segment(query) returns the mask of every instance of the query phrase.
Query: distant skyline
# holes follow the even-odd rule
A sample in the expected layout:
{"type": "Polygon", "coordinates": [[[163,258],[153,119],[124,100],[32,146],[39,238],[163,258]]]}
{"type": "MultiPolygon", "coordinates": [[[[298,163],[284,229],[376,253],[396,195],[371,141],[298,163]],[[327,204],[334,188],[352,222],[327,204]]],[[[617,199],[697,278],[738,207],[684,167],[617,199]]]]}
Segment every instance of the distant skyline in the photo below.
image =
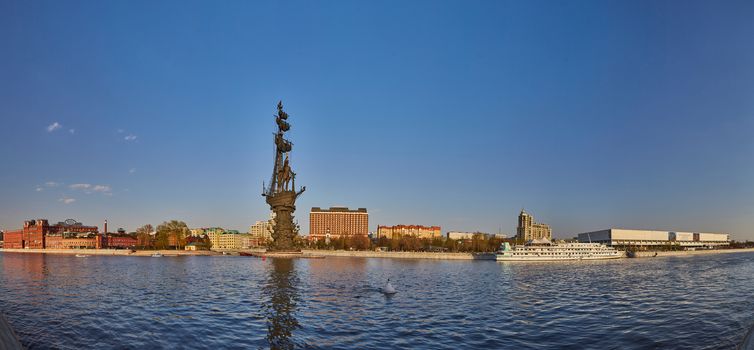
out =
{"type": "Polygon", "coordinates": [[[612,227],[732,233],[734,239],[754,239],[754,39],[754,1],[585,1],[541,2],[537,1],[223,2],[162,1],[104,2],[7,1],[0,3],[0,184],[0,229],[15,229],[26,219],[46,218],[53,222],[71,218],[93,225],[132,229],[177,218],[194,227],[220,226],[244,231],[270,214],[260,191],[272,172],[275,105],[281,99],[291,117],[292,160],[297,184],[307,186],[294,213],[306,235],[310,207],[367,207],[371,231],[379,225],[415,224],[441,226],[443,231],[515,232],[517,214],[523,208],[552,227],[555,238],[612,227]]]}

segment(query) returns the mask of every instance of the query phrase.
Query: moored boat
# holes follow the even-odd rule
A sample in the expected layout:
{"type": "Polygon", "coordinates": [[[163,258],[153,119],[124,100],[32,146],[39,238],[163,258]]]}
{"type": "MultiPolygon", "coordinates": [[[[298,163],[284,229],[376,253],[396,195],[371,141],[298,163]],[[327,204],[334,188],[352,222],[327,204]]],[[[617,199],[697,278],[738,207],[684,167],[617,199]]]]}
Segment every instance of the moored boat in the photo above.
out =
{"type": "Polygon", "coordinates": [[[155,253],[150,256],[152,257],[163,257],[163,255],[159,253],[155,253]]]}
{"type": "Polygon", "coordinates": [[[614,259],[623,257],[623,252],[599,243],[568,243],[554,244],[546,239],[541,240],[533,240],[524,245],[517,245],[512,248],[508,242],[503,243],[500,250],[496,254],[496,261],[550,261],[583,260],[614,259]]]}

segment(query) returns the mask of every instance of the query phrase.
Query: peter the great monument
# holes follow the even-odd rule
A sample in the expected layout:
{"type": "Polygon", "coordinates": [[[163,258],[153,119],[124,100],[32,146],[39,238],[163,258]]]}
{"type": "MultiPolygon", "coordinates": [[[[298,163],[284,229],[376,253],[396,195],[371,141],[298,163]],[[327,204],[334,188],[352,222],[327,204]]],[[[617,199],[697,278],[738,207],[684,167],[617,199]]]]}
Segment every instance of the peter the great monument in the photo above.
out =
{"type": "Polygon", "coordinates": [[[292,147],[292,143],[284,137],[286,132],[290,130],[290,125],[287,121],[288,115],[283,109],[282,101],[279,101],[277,108],[276,122],[279,129],[274,136],[276,151],[272,177],[268,187],[263,186],[262,196],[266,197],[266,201],[270,206],[275,215],[272,237],[274,241],[267,249],[272,252],[297,252],[298,250],[294,245],[294,238],[297,233],[294,229],[293,214],[297,197],[305,191],[305,185],[298,193],[295,188],[295,180],[296,174],[290,166],[289,157],[292,147]]]}

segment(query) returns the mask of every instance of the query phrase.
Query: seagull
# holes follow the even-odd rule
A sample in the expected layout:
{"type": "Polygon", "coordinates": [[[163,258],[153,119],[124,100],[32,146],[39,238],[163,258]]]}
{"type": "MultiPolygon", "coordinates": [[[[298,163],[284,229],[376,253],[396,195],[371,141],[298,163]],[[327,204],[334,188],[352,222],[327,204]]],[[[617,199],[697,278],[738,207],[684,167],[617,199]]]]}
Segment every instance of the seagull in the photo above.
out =
{"type": "Polygon", "coordinates": [[[394,294],[397,292],[390,282],[390,280],[389,278],[385,286],[382,290],[383,294],[390,295],[394,294]]]}

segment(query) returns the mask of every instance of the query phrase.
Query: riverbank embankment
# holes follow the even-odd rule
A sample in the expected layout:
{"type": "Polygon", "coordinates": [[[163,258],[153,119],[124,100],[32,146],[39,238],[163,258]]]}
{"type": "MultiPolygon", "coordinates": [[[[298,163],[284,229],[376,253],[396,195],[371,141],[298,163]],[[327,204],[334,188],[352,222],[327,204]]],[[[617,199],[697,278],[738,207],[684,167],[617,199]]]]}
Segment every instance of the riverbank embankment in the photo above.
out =
{"type": "Polygon", "coordinates": [[[389,252],[367,251],[324,250],[306,250],[301,250],[305,256],[350,257],[379,258],[415,259],[457,260],[495,260],[495,253],[456,253],[434,252],[389,252]]]}
{"type": "Polygon", "coordinates": [[[19,339],[8,322],[0,312],[0,349],[15,350],[19,350],[23,349],[19,339]]]}
{"type": "MultiPolygon", "coordinates": [[[[349,257],[382,258],[424,259],[455,260],[495,260],[495,255],[492,253],[450,253],[428,252],[387,252],[365,251],[322,250],[302,250],[304,255],[318,256],[349,257]]],[[[687,256],[717,254],[738,253],[754,253],[754,248],[743,248],[741,249],[723,249],[707,250],[685,251],[644,251],[632,253],[629,257],[638,258],[662,257],[673,256],[687,256]]]]}
{"type": "MultiPolygon", "coordinates": [[[[366,251],[323,250],[303,249],[301,257],[352,257],[375,258],[412,259],[450,260],[495,260],[495,253],[458,253],[436,252],[400,252],[366,251]]],[[[157,253],[167,256],[215,256],[222,255],[223,251],[151,250],[139,250],[135,251],[110,249],[0,249],[0,252],[19,253],[39,253],[50,254],[128,256],[138,256],[147,257],[157,253]]],[[[628,254],[632,258],[644,258],[678,256],[685,256],[732,253],[754,253],[754,248],[747,248],[743,249],[726,249],[683,251],[641,251],[628,254]]],[[[252,253],[260,256],[265,255],[265,249],[252,249],[250,250],[226,250],[225,254],[237,255],[241,252],[252,253]]]]}
{"type": "MultiPolygon", "coordinates": [[[[376,258],[422,259],[449,260],[495,260],[495,255],[492,253],[452,253],[430,252],[388,252],[366,251],[320,250],[302,250],[302,257],[353,257],[376,258]]],[[[222,255],[224,251],[196,251],[174,250],[138,250],[134,252],[127,250],[103,249],[0,249],[0,252],[19,253],[42,253],[46,254],[91,255],[124,256],[149,256],[158,252],[165,256],[211,256],[222,255]]],[[[259,255],[265,255],[265,249],[252,249],[250,250],[225,250],[224,252],[235,255],[241,252],[252,253],[259,255]]]]}
{"type": "Polygon", "coordinates": [[[703,255],[716,254],[739,253],[754,253],[754,248],[741,248],[739,249],[721,249],[705,250],[683,251],[640,251],[634,252],[629,254],[629,257],[638,258],[667,257],[670,256],[686,256],[703,255]]]}
{"type": "Polygon", "coordinates": [[[194,256],[219,255],[222,253],[211,251],[197,251],[175,250],[139,250],[133,251],[125,249],[4,249],[6,248],[0,250],[0,252],[19,253],[41,253],[45,254],[92,255],[125,256],[150,256],[156,253],[159,253],[166,256],[194,256]]]}

